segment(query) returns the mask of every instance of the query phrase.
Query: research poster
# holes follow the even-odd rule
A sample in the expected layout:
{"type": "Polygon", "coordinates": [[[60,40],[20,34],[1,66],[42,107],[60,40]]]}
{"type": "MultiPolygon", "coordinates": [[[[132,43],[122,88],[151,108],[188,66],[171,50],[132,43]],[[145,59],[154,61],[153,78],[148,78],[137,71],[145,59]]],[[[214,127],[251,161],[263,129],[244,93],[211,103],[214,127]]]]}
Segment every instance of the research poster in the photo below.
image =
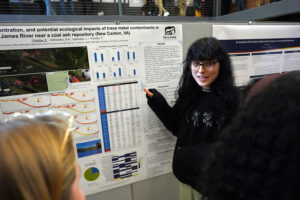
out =
{"type": "Polygon", "coordinates": [[[81,170],[80,185],[87,195],[118,187],[127,184],[171,172],[171,164],[175,138],[164,127],[147,105],[145,94],[141,88],[156,88],[165,95],[170,105],[174,104],[174,92],[180,77],[182,62],[182,25],[81,25],[52,24],[46,25],[9,26],[5,24],[0,27],[0,121],[9,120],[16,113],[26,113],[30,114],[43,113],[49,110],[62,111],[72,114],[75,118],[72,129],[77,160],[81,170]]]}
{"type": "Polygon", "coordinates": [[[246,85],[251,79],[263,76],[268,74],[272,74],[295,70],[300,70],[300,25],[213,25],[213,36],[221,40],[230,55],[234,70],[236,85],[241,86],[246,85]]]}

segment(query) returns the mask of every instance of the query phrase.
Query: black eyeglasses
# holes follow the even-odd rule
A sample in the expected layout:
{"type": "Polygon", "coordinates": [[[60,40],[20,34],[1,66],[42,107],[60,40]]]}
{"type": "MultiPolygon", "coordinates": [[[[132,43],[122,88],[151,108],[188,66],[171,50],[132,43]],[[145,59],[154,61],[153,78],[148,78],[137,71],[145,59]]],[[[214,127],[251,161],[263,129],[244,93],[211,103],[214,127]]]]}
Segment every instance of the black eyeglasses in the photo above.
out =
{"type": "Polygon", "coordinates": [[[213,68],[218,62],[217,60],[213,60],[211,61],[192,61],[191,64],[191,68],[193,71],[197,71],[201,68],[199,67],[203,67],[207,69],[213,68]]]}

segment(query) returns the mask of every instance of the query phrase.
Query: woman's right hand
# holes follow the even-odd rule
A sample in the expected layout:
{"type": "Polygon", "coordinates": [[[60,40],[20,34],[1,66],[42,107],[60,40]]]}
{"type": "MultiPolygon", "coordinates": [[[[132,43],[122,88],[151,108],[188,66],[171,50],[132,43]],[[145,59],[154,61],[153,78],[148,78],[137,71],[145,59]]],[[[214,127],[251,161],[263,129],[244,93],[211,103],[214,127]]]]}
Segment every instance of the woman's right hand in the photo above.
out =
{"type": "Polygon", "coordinates": [[[147,97],[150,97],[150,99],[153,95],[154,94],[145,88],[142,89],[146,92],[147,97]]]}

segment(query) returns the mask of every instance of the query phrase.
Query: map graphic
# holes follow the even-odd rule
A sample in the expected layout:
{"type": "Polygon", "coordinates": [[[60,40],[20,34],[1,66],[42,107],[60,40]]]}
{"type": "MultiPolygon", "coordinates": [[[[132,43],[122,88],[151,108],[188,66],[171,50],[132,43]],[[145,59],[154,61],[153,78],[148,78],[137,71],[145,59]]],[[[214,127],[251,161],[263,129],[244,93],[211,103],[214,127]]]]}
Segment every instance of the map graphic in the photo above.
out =
{"type": "Polygon", "coordinates": [[[29,75],[24,75],[4,76],[0,76],[0,97],[16,95],[28,94],[35,93],[48,92],[47,80],[45,74],[27,74],[29,75]]]}
{"type": "Polygon", "coordinates": [[[67,89],[69,81],[73,82],[90,81],[89,66],[88,62],[87,47],[66,47],[64,48],[53,48],[31,49],[4,50],[0,50],[0,57],[1,61],[0,68],[0,97],[44,92],[53,91],[58,91],[67,89]]]}
{"type": "Polygon", "coordinates": [[[89,67],[88,63],[87,48],[85,47],[71,47],[59,48],[54,48],[29,49],[9,50],[0,50],[0,57],[1,61],[0,68],[5,67],[5,70],[1,70],[0,75],[25,74],[47,72],[62,71],[78,69],[88,69],[89,67]]]}

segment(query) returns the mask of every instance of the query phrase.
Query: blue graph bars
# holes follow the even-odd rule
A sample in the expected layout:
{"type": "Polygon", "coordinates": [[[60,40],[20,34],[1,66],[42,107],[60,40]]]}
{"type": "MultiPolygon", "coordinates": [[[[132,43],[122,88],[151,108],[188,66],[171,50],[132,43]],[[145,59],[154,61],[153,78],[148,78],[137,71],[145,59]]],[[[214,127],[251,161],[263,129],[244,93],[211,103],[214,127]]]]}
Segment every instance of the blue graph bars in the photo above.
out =
{"type": "Polygon", "coordinates": [[[137,73],[136,62],[137,56],[136,51],[134,47],[130,47],[126,49],[122,47],[118,48],[114,47],[112,49],[104,48],[99,48],[93,51],[91,59],[93,59],[95,66],[94,76],[97,81],[104,80],[109,80],[114,79],[112,80],[127,78],[136,77],[138,72],[137,73]]]}
{"type": "Polygon", "coordinates": [[[120,61],[120,52],[118,50],[117,55],[118,61],[120,61]]]}
{"type": "MultiPolygon", "coordinates": [[[[132,55],[132,60],[135,60],[136,58],[135,52],[133,50],[132,55]]],[[[127,60],[130,60],[130,53],[131,52],[127,51],[127,60]]]]}
{"type": "Polygon", "coordinates": [[[101,61],[104,62],[104,57],[103,53],[99,54],[101,55],[101,61]]]}
{"type": "Polygon", "coordinates": [[[97,61],[97,53],[94,53],[94,59],[96,63],[97,61]]]}
{"type": "Polygon", "coordinates": [[[110,142],[109,134],[108,123],[107,115],[106,111],[106,107],[105,92],[104,87],[100,87],[102,86],[98,87],[98,96],[99,100],[100,114],[102,129],[103,140],[104,146],[104,151],[107,152],[111,151],[110,142]]]}
{"type": "MultiPolygon", "coordinates": [[[[126,52],[127,56],[127,60],[129,61],[130,60],[134,60],[136,59],[136,55],[135,51],[132,51],[132,52],[132,56],[130,51],[129,51],[126,52]]],[[[117,53],[116,57],[118,61],[121,61],[121,51],[117,51],[117,53]]],[[[94,52],[94,60],[97,64],[98,60],[98,53],[96,52],[94,52]]],[[[106,61],[105,60],[104,55],[103,53],[99,53],[101,61],[102,62],[106,61]]],[[[113,63],[115,60],[115,56],[112,56],[111,58],[113,63]]]]}
{"type": "MultiPolygon", "coordinates": [[[[94,52],[94,60],[97,64],[98,60],[97,52],[94,52]]],[[[100,53],[101,62],[104,62],[104,54],[102,53],[100,53]]]]}

